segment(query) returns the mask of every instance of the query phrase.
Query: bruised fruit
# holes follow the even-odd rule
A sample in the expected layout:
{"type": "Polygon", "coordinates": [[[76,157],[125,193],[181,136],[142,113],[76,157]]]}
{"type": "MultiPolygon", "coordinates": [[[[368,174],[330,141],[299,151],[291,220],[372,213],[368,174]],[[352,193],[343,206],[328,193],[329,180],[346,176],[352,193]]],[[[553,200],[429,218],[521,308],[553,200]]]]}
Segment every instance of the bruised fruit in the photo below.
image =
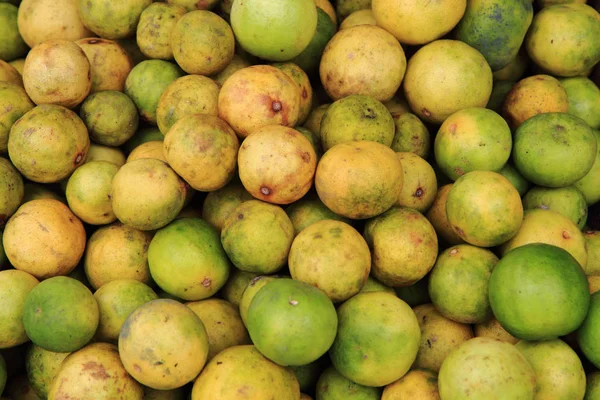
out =
{"type": "Polygon", "coordinates": [[[178,388],[190,382],[200,373],[206,362],[209,346],[208,339],[204,325],[200,319],[191,309],[176,301],[168,299],[159,299],[150,301],[139,307],[129,315],[120,331],[118,348],[120,357],[127,372],[139,382],[154,389],[167,390],[178,388]]]}
{"type": "Polygon", "coordinates": [[[212,77],[217,84],[219,88],[223,86],[224,82],[232,75],[239,70],[250,66],[251,65],[249,61],[237,54],[234,54],[233,58],[227,66],[221,71],[217,74],[212,77]]]}
{"type": "Polygon", "coordinates": [[[275,204],[289,204],[299,199],[306,194],[312,185],[317,163],[315,152],[310,142],[299,132],[293,128],[277,125],[269,125],[254,130],[241,144],[237,158],[240,180],[248,192],[258,199],[275,204]]]}
{"type": "Polygon", "coordinates": [[[153,280],[166,292],[185,300],[199,300],[207,298],[216,293],[225,283],[229,276],[230,264],[220,242],[219,236],[215,229],[206,222],[199,218],[183,218],[178,219],[158,231],[154,236],[148,249],[148,261],[153,280]]]}
{"type": "Polygon", "coordinates": [[[112,209],[111,193],[112,191],[112,181],[117,172],[119,167],[114,164],[107,161],[93,161],[85,164],[76,170],[69,178],[65,194],[69,206],[74,213],[85,222],[94,225],[104,225],[115,221],[116,217],[112,209]]]}
{"type": "Polygon", "coordinates": [[[282,207],[256,200],[247,200],[234,209],[224,221],[221,233],[221,241],[227,255],[233,264],[239,269],[249,272],[268,274],[276,272],[283,267],[287,260],[288,255],[294,236],[294,227],[282,207]]]}
{"type": "Polygon", "coordinates": [[[207,333],[209,344],[209,348],[208,359],[209,361],[222,351],[230,347],[242,345],[250,344],[249,336],[240,316],[238,309],[233,304],[221,299],[212,298],[204,300],[186,303],[186,306],[194,311],[202,321],[205,327],[207,333]]]}
{"type": "Polygon", "coordinates": [[[465,43],[455,40],[444,39],[432,42],[420,48],[410,59],[407,65],[403,88],[410,107],[419,118],[432,123],[441,124],[448,116],[462,109],[472,107],[485,107],[492,92],[493,75],[490,67],[481,53],[465,43]]]}
{"type": "Polygon", "coordinates": [[[382,213],[390,208],[398,199],[402,186],[403,178],[402,165],[396,154],[388,147],[379,143],[370,141],[349,141],[334,146],[323,155],[318,164],[315,176],[315,187],[321,201],[331,210],[339,215],[355,219],[364,219],[373,217],[382,213]]]}
{"type": "Polygon", "coordinates": [[[164,139],[164,156],[170,167],[194,189],[201,191],[212,191],[224,187],[233,177],[236,171],[239,143],[238,137],[228,124],[218,117],[207,114],[194,114],[179,119],[169,130],[164,139]]]}
{"type": "Polygon", "coordinates": [[[411,113],[407,112],[402,114],[392,113],[395,126],[395,134],[391,146],[392,149],[397,152],[411,152],[425,159],[428,157],[431,145],[431,136],[428,129],[418,117],[411,113]]]}
{"type": "Polygon", "coordinates": [[[327,93],[334,101],[353,94],[360,94],[370,96],[379,101],[386,101],[391,99],[402,83],[406,69],[406,57],[402,48],[396,39],[389,33],[380,27],[371,25],[360,25],[340,31],[334,35],[325,48],[321,60],[319,72],[322,83],[327,93]],[[372,67],[377,64],[377,68],[372,67]]]}
{"type": "Polygon", "coordinates": [[[90,143],[88,132],[85,125],[75,112],[60,106],[47,104],[35,107],[14,123],[9,136],[8,147],[9,155],[14,166],[27,178],[35,182],[44,183],[56,182],[67,177],[79,166],[85,162],[90,143]]]}
{"type": "Polygon", "coordinates": [[[28,273],[17,270],[0,271],[0,296],[3,300],[3,306],[0,310],[0,349],[13,347],[29,341],[22,320],[26,297],[39,282],[35,277],[28,273]]]}
{"type": "Polygon", "coordinates": [[[483,323],[493,316],[488,297],[489,280],[492,272],[499,258],[489,250],[466,244],[449,247],[440,254],[430,275],[428,290],[432,302],[442,315],[454,321],[470,324],[483,323]]]}
{"type": "Polygon", "coordinates": [[[166,135],[171,127],[180,119],[187,116],[195,114],[208,114],[216,116],[218,113],[217,103],[218,101],[219,87],[216,82],[209,78],[199,75],[186,75],[170,83],[160,97],[157,109],[157,125],[163,135],[166,135]]]}
{"type": "Polygon", "coordinates": [[[598,142],[593,130],[580,118],[564,113],[544,113],[531,118],[518,127],[514,136],[514,145],[512,157],[516,167],[523,176],[531,182],[541,186],[552,187],[562,187],[570,185],[582,178],[590,171],[595,161],[598,150],[598,142]]]}
{"type": "Polygon", "coordinates": [[[371,256],[368,245],[360,234],[348,224],[340,221],[328,220],[323,220],[314,223],[305,229],[295,237],[291,247],[288,260],[291,278],[307,283],[320,289],[334,302],[344,301],[359,292],[367,280],[371,267],[371,256]]]}
{"type": "Polygon", "coordinates": [[[244,201],[253,199],[253,196],[247,192],[241,183],[237,179],[232,181],[222,188],[208,193],[203,203],[202,210],[202,218],[214,227],[215,227],[220,234],[225,219],[236,207],[244,201]]]}
{"type": "Polygon", "coordinates": [[[180,5],[160,2],[154,2],[142,11],[139,22],[136,29],[136,42],[141,52],[148,58],[169,60],[173,58],[173,51],[171,45],[171,34],[179,19],[186,14],[186,9],[180,5]]]}
{"type": "Polygon", "coordinates": [[[180,18],[171,32],[170,38],[174,59],[183,70],[189,74],[210,75],[219,72],[224,69],[234,56],[235,39],[231,28],[224,19],[212,12],[203,10],[196,10],[187,13],[180,18]]]}
{"type": "Polygon", "coordinates": [[[280,366],[265,357],[252,345],[242,345],[228,348],[216,355],[206,366],[193,385],[191,396],[192,400],[224,400],[234,398],[243,393],[250,399],[258,399],[275,398],[279,400],[300,400],[300,394],[299,383],[291,369],[280,366]],[[266,386],[264,382],[270,382],[266,386]]]}
{"type": "Polygon", "coordinates": [[[28,380],[32,388],[40,399],[47,398],[50,387],[55,376],[59,370],[63,360],[71,353],[67,352],[53,352],[31,343],[25,354],[25,364],[28,380]]]}
{"type": "Polygon", "coordinates": [[[112,203],[113,211],[119,220],[123,223],[140,230],[153,230],[163,227],[173,220],[182,209],[188,191],[187,186],[181,179],[165,162],[155,159],[148,158],[131,161],[122,166],[112,180],[112,203]]]}
{"type": "Polygon", "coordinates": [[[97,143],[112,146],[120,146],[132,137],[135,133],[138,127],[138,116],[136,107],[132,100],[126,95],[117,91],[102,91],[88,96],[81,106],[79,114],[86,126],[91,139],[97,143]]]}
{"type": "Polygon", "coordinates": [[[394,138],[394,122],[390,113],[382,103],[369,96],[356,94],[345,97],[334,102],[327,110],[323,116],[319,133],[324,152],[337,144],[349,141],[368,140],[378,142],[390,147],[394,138]]]}
{"type": "Polygon", "coordinates": [[[525,210],[538,208],[543,209],[548,209],[559,213],[567,217],[581,229],[583,228],[587,220],[588,213],[588,209],[585,197],[581,191],[572,186],[568,186],[560,188],[548,188],[537,186],[529,190],[523,198],[523,205],[525,210]]]}
{"type": "Polygon", "coordinates": [[[96,339],[100,341],[113,343],[117,342],[120,330],[128,315],[140,306],[147,302],[158,298],[157,294],[148,286],[138,280],[132,279],[118,279],[109,282],[101,286],[93,295],[99,305],[99,325],[95,335],[96,339]]]}
{"type": "Polygon", "coordinates": [[[91,90],[91,67],[85,53],[77,44],[66,40],[55,39],[46,41],[36,46],[28,53],[23,71],[23,82],[26,92],[35,104],[52,104],[71,108],[76,106],[84,100],[91,90]]]}
{"type": "Polygon", "coordinates": [[[406,152],[398,152],[397,154],[401,162],[404,176],[402,188],[398,199],[395,205],[412,208],[422,213],[428,210],[434,201],[437,191],[437,181],[435,173],[433,169],[429,163],[414,153],[406,152]]]}
{"type": "Polygon", "coordinates": [[[78,9],[79,15],[85,26],[100,37],[107,39],[121,39],[129,37],[135,34],[137,25],[139,21],[142,11],[152,3],[152,0],[128,0],[107,3],[102,0],[78,0],[78,9]]]}
{"type": "Polygon", "coordinates": [[[61,39],[71,41],[75,41],[82,38],[92,36],[92,32],[85,27],[79,16],[77,6],[78,0],[21,0],[19,5],[18,14],[18,32],[29,47],[33,47],[47,40],[54,39],[61,39]]]}
{"type": "Polygon", "coordinates": [[[515,84],[505,96],[502,107],[502,113],[507,122],[515,129],[531,117],[542,113],[559,112],[566,113],[568,109],[568,99],[566,91],[562,84],[555,78],[548,75],[534,75],[523,79],[515,84]]]}
{"type": "Polygon", "coordinates": [[[473,332],[471,326],[467,324],[454,321],[443,316],[436,308],[433,304],[425,304],[412,308],[418,320],[421,332],[421,341],[419,350],[413,368],[420,368],[438,372],[444,360],[451,351],[473,337],[473,332]]]}
{"type": "Polygon", "coordinates": [[[559,247],[570,253],[580,264],[584,270],[588,259],[585,240],[579,228],[568,218],[557,212],[547,209],[531,209],[525,211],[522,223],[517,233],[513,238],[502,245],[500,249],[501,254],[505,254],[518,247],[531,243],[545,243],[559,247]]]}
{"type": "Polygon", "coordinates": [[[297,123],[300,114],[300,93],[294,81],[278,68],[268,65],[255,65],[237,71],[226,80],[219,93],[218,102],[218,113],[221,118],[228,122],[241,138],[245,138],[253,131],[263,126],[275,124],[292,127],[297,123]]]}
{"type": "Polygon", "coordinates": [[[449,192],[446,204],[447,218],[454,231],[466,242],[479,247],[492,247],[504,243],[517,234],[523,218],[523,208],[520,196],[516,189],[508,180],[498,173],[490,171],[473,171],[465,174],[456,181],[449,192]]]}
{"type": "Polygon", "coordinates": [[[152,238],[151,233],[138,230],[117,222],[110,225],[101,227],[92,234],[88,241],[83,263],[85,272],[89,282],[93,288],[98,289],[111,281],[121,279],[134,279],[146,284],[150,284],[151,280],[148,264],[147,250],[152,238]]]}
{"type": "Polygon", "coordinates": [[[72,353],[65,358],[50,388],[48,398],[54,400],[65,398],[77,400],[89,399],[90,393],[108,398],[120,398],[124,400],[143,400],[143,387],[127,373],[120,360],[118,350],[115,345],[106,343],[93,343],[76,352],[72,353]]]}
{"type": "Polygon", "coordinates": [[[300,125],[305,121],[311,111],[313,96],[313,90],[308,75],[297,65],[292,62],[285,63],[277,63],[273,65],[285,73],[298,87],[300,95],[300,110],[297,124],[300,125]]]}
{"type": "Polygon", "coordinates": [[[372,0],[372,6],[373,14],[378,25],[390,32],[403,44],[416,45],[429,43],[443,36],[455,27],[464,15],[467,4],[467,0],[460,0],[440,1],[433,3],[421,0],[414,2],[405,2],[401,0],[372,0]]]}
{"type": "Polygon", "coordinates": [[[134,65],[132,59],[125,49],[115,41],[99,38],[85,38],[74,42],[83,50],[87,57],[90,64],[91,72],[91,86],[90,93],[94,93],[106,90],[123,91],[125,86],[126,78],[134,65]]]}
{"type": "Polygon", "coordinates": [[[589,287],[583,270],[576,260],[566,251],[558,247],[542,243],[532,243],[515,249],[505,254],[495,267],[490,278],[489,289],[489,301],[495,316],[503,327],[514,336],[523,340],[549,340],[571,333],[580,326],[587,314],[590,301],[589,287]]]}
{"type": "Polygon", "coordinates": [[[413,369],[401,378],[385,387],[382,394],[381,400],[400,400],[408,398],[417,400],[440,400],[438,386],[437,375],[432,371],[421,369],[413,369]]]}
{"type": "Polygon", "coordinates": [[[420,280],[430,271],[434,264],[438,253],[438,240],[433,227],[423,215],[414,209],[402,207],[395,207],[368,221],[365,227],[364,236],[371,250],[372,262],[372,275],[386,285],[393,287],[409,286],[420,280]]]}
{"type": "Polygon", "coordinates": [[[329,352],[333,365],[342,375],[356,383],[367,386],[384,386],[396,381],[407,373],[417,356],[421,335],[416,315],[406,303],[392,294],[383,292],[359,293],[345,302],[337,310],[339,323],[337,336],[329,352]]]}
{"type": "Polygon", "coordinates": [[[91,340],[97,328],[99,321],[99,312],[97,303],[89,289],[80,282],[72,278],[61,276],[56,276],[45,280],[36,286],[29,292],[24,305],[23,324],[29,338],[37,345],[47,350],[57,352],[68,352],[80,349],[91,340]]]}
{"type": "Polygon", "coordinates": [[[233,31],[242,48],[254,55],[263,59],[273,61],[287,61],[301,53],[310,43],[317,26],[317,8],[314,0],[247,0],[245,1],[234,1],[231,11],[230,20],[233,31]]]}
{"type": "Polygon", "coordinates": [[[483,108],[467,108],[454,113],[443,122],[435,138],[434,146],[435,158],[438,166],[450,179],[454,180],[468,172],[477,170],[498,171],[505,165],[509,158],[512,146],[512,136],[510,128],[504,119],[494,111],[483,108]]]}
{"type": "Polygon", "coordinates": [[[498,393],[502,393],[502,398],[511,399],[533,399],[536,392],[536,384],[535,373],[526,358],[513,345],[488,338],[474,338],[464,343],[450,354],[443,363],[438,376],[438,382],[440,397],[445,400],[480,399],[487,399],[498,397],[498,393]]]}
{"type": "Polygon", "coordinates": [[[250,337],[258,350],[268,358],[281,366],[296,365],[304,365],[314,361],[326,353],[331,346],[335,338],[338,325],[338,320],[333,304],[324,292],[305,283],[290,279],[283,278],[271,281],[256,293],[250,305],[247,318],[247,325],[250,337]]]}
{"type": "Polygon", "coordinates": [[[57,200],[51,199],[38,199],[22,204],[6,225],[3,235],[3,241],[4,249],[9,260],[15,268],[29,273],[39,279],[43,279],[59,275],[65,275],[71,272],[78,264],[83,254],[86,243],[86,234],[82,223],[65,204],[57,200]]]}
{"type": "Polygon", "coordinates": [[[482,323],[475,324],[473,329],[476,337],[485,337],[513,344],[515,344],[520,340],[513,336],[504,329],[500,323],[496,318],[493,317],[482,323]]]}

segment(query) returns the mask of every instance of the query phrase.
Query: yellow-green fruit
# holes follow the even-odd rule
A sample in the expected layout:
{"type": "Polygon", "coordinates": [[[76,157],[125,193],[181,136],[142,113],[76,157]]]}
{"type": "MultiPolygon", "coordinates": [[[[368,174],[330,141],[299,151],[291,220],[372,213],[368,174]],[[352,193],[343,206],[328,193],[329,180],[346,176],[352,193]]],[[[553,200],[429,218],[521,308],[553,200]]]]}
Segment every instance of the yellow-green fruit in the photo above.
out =
{"type": "Polygon", "coordinates": [[[485,337],[513,344],[516,344],[519,340],[506,331],[499,322],[496,318],[493,317],[488,320],[484,322],[480,323],[474,325],[474,332],[476,337],[485,337]]]}
{"type": "Polygon", "coordinates": [[[251,66],[250,62],[243,58],[238,54],[234,54],[233,58],[225,68],[213,77],[215,82],[221,87],[229,77],[239,70],[251,66]]]}
{"type": "Polygon", "coordinates": [[[166,160],[173,170],[190,185],[193,189],[201,191],[213,191],[224,187],[233,177],[236,171],[239,143],[237,135],[226,122],[215,116],[207,114],[194,114],[179,119],[169,130],[164,139],[164,152],[166,160]]]}
{"type": "Polygon", "coordinates": [[[415,360],[414,367],[438,372],[444,360],[450,352],[468,340],[474,337],[472,329],[470,325],[454,321],[443,316],[432,303],[417,306],[413,309],[418,320],[421,331],[421,339],[419,351],[415,360]]]}
{"type": "Polygon", "coordinates": [[[196,10],[187,13],[178,20],[171,33],[170,41],[174,59],[183,70],[189,74],[210,75],[219,72],[224,69],[234,56],[235,39],[233,33],[227,22],[215,13],[203,10],[196,10]]]}
{"type": "Polygon", "coordinates": [[[112,203],[113,211],[120,221],[136,229],[145,230],[152,230],[160,228],[166,225],[174,219],[183,207],[186,195],[188,191],[187,186],[175,172],[163,161],[147,158],[149,159],[138,159],[127,163],[119,169],[113,180],[112,191],[112,203]]]}
{"type": "Polygon", "coordinates": [[[167,163],[164,150],[164,140],[154,140],[147,142],[143,143],[133,149],[126,159],[126,163],[129,163],[135,160],[140,159],[156,159],[167,163]]]}
{"type": "Polygon", "coordinates": [[[167,0],[167,3],[171,5],[175,5],[183,7],[188,12],[193,11],[198,9],[203,10],[210,9],[214,7],[217,3],[221,3],[217,0],[167,0]]]}
{"type": "Polygon", "coordinates": [[[120,146],[132,137],[138,129],[139,120],[136,105],[128,96],[121,92],[117,91],[103,91],[89,95],[81,106],[79,115],[86,125],[91,139],[99,144],[114,146],[120,146]]]}
{"type": "Polygon", "coordinates": [[[351,141],[335,145],[323,155],[318,164],[315,176],[315,187],[321,201],[332,211],[339,215],[354,219],[365,219],[373,217],[387,211],[397,200],[402,186],[403,178],[402,165],[395,153],[388,146],[372,141],[351,141]]]}
{"type": "Polygon", "coordinates": [[[435,200],[437,192],[437,179],[434,171],[430,164],[418,155],[410,152],[398,152],[397,154],[401,162],[404,176],[402,188],[398,199],[395,205],[412,208],[422,213],[427,211],[435,200]]]}
{"type": "Polygon", "coordinates": [[[35,107],[14,123],[9,136],[8,147],[9,155],[14,166],[28,179],[40,183],[50,183],[59,181],[69,176],[77,167],[85,162],[90,143],[88,132],[82,120],[72,111],[63,107],[49,104],[35,107]]]}
{"type": "Polygon", "coordinates": [[[60,368],[64,359],[71,353],[67,352],[53,352],[42,348],[32,343],[25,354],[25,365],[28,379],[32,388],[41,399],[47,398],[49,390],[53,380],[60,368]]]}
{"type": "Polygon", "coordinates": [[[448,220],[455,232],[466,242],[476,246],[485,247],[497,246],[507,241],[517,234],[523,218],[523,208],[520,195],[516,189],[508,180],[498,173],[490,171],[471,171],[461,176],[454,184],[448,195],[446,209],[448,220]]]}
{"type": "Polygon", "coordinates": [[[0,82],[8,82],[23,87],[23,82],[22,77],[18,70],[8,63],[0,59],[0,82]]]}
{"type": "Polygon", "coordinates": [[[372,6],[373,14],[378,25],[390,32],[402,43],[413,45],[425,44],[440,38],[450,31],[462,19],[467,4],[467,0],[454,0],[432,3],[422,0],[411,2],[405,2],[401,0],[372,0],[372,6]]]}
{"type": "Polygon", "coordinates": [[[71,108],[76,106],[84,100],[91,90],[91,68],[87,56],[78,45],[70,41],[58,39],[46,41],[32,48],[27,56],[23,71],[23,82],[26,92],[35,104],[53,104],[71,108]]]}
{"type": "Polygon", "coordinates": [[[452,245],[464,243],[464,240],[453,230],[452,226],[448,220],[446,212],[446,204],[448,196],[453,184],[446,184],[438,189],[435,200],[425,215],[434,228],[440,239],[452,245]]]}
{"type": "Polygon", "coordinates": [[[361,25],[377,25],[375,18],[371,9],[365,9],[361,10],[357,10],[344,19],[340,26],[339,30],[350,28],[354,26],[361,25]]]}
{"type": "Polygon", "coordinates": [[[369,276],[366,282],[361,289],[360,292],[364,293],[365,292],[386,292],[394,294],[395,293],[394,289],[380,282],[371,276],[369,276]]]}
{"type": "Polygon", "coordinates": [[[320,199],[314,193],[310,193],[286,208],[286,212],[294,226],[295,236],[304,229],[312,224],[322,220],[337,220],[349,223],[349,219],[339,216],[326,207],[320,199]]]}
{"type": "Polygon", "coordinates": [[[248,313],[251,303],[258,291],[262,289],[265,285],[273,280],[278,278],[277,276],[269,275],[259,275],[250,280],[246,287],[240,300],[239,305],[240,316],[245,326],[247,326],[248,313]]]}
{"type": "Polygon", "coordinates": [[[24,196],[21,205],[29,201],[37,199],[52,199],[60,201],[67,205],[66,199],[52,190],[48,189],[48,187],[44,185],[35,183],[26,183],[24,186],[24,196]]]}
{"type": "Polygon", "coordinates": [[[600,371],[595,370],[587,374],[586,379],[586,391],[585,395],[584,400],[596,400],[600,394],[600,371]]]}
{"type": "Polygon", "coordinates": [[[24,196],[24,186],[22,177],[10,161],[0,156],[0,226],[3,226],[8,219],[12,216],[21,204],[24,196]]]}
{"type": "Polygon", "coordinates": [[[226,80],[219,93],[218,104],[219,117],[228,122],[240,137],[245,138],[253,131],[263,126],[276,124],[290,127],[296,125],[300,111],[300,94],[294,81],[278,68],[268,65],[254,65],[237,71],[226,80]]]}
{"type": "Polygon", "coordinates": [[[190,382],[198,375],[205,365],[209,348],[208,339],[204,325],[200,319],[191,309],[176,301],[168,299],[159,299],[150,301],[139,307],[129,315],[120,332],[119,339],[119,355],[127,372],[139,382],[154,389],[165,390],[178,388],[190,382]]]}
{"type": "Polygon", "coordinates": [[[309,78],[305,72],[297,65],[291,62],[286,63],[278,63],[273,65],[281,70],[297,84],[300,94],[300,110],[297,124],[303,124],[310,112],[312,107],[313,91],[309,78]]]}
{"type": "Polygon", "coordinates": [[[334,367],[344,376],[356,383],[367,386],[384,386],[396,381],[406,374],[417,356],[421,336],[418,322],[415,313],[406,303],[392,294],[383,292],[359,293],[345,302],[337,310],[339,323],[337,336],[329,352],[334,367]]]}
{"type": "Polygon", "coordinates": [[[586,275],[600,275],[600,231],[584,230],[583,235],[586,242],[588,254],[588,259],[586,269],[586,275]]]}
{"type": "Polygon", "coordinates": [[[161,132],[166,135],[171,127],[180,119],[186,116],[197,114],[208,114],[216,116],[218,113],[218,97],[220,88],[216,82],[209,78],[199,75],[188,75],[177,79],[167,86],[167,87],[160,97],[157,110],[157,125],[161,132]]]}
{"type": "Polygon", "coordinates": [[[51,199],[39,199],[30,201],[22,205],[6,224],[3,235],[3,243],[6,254],[12,265],[17,269],[30,273],[39,279],[43,279],[59,275],[66,275],[76,267],[82,257],[86,242],[86,234],[82,223],[65,204],[57,200],[51,199]]]}
{"type": "Polygon", "coordinates": [[[510,240],[503,244],[500,250],[503,255],[515,248],[523,246],[530,243],[544,243],[562,248],[571,254],[579,263],[585,271],[588,258],[585,240],[581,231],[571,220],[559,213],[554,211],[542,209],[533,209],[525,211],[521,226],[515,236],[510,240]]]}
{"type": "Polygon", "coordinates": [[[142,53],[149,58],[169,60],[173,58],[173,52],[171,46],[171,34],[178,20],[187,12],[185,8],[176,4],[166,4],[162,2],[154,2],[142,11],[139,22],[136,29],[136,41],[139,48],[142,53]]]}
{"type": "Polygon", "coordinates": [[[191,400],[222,400],[236,398],[243,394],[249,399],[300,400],[300,394],[299,383],[291,369],[280,366],[266,358],[252,345],[243,345],[228,348],[216,355],[206,366],[194,383],[191,395],[191,400]]]}
{"type": "Polygon", "coordinates": [[[214,191],[209,192],[204,201],[202,211],[202,218],[216,228],[219,233],[221,231],[224,221],[231,212],[240,204],[244,201],[253,199],[252,195],[250,195],[239,181],[234,180],[222,188],[214,191]]]}
{"type": "Polygon", "coordinates": [[[356,230],[346,223],[333,220],[323,220],[314,223],[305,229],[295,237],[291,247],[288,259],[291,278],[307,283],[320,289],[334,302],[343,301],[358,293],[368,278],[371,267],[371,255],[367,244],[362,236],[356,230]]]}
{"type": "Polygon", "coordinates": [[[277,125],[268,125],[255,130],[244,140],[240,147],[237,160],[240,180],[248,192],[258,199],[276,204],[289,204],[303,197],[311,188],[317,164],[315,151],[310,142],[299,132],[293,128],[277,125]]]}
{"type": "Polygon", "coordinates": [[[251,281],[258,276],[258,274],[242,271],[236,268],[233,268],[229,277],[226,283],[218,294],[218,297],[222,298],[234,305],[234,306],[239,307],[241,300],[246,288],[251,281]]]}
{"type": "Polygon", "coordinates": [[[98,289],[110,281],[121,279],[135,279],[146,284],[150,284],[151,280],[148,264],[147,250],[153,235],[147,232],[137,230],[117,222],[110,225],[101,227],[92,234],[88,241],[85,256],[83,261],[85,273],[92,287],[98,289]]]}
{"type": "Polygon", "coordinates": [[[76,400],[83,399],[118,398],[124,400],[143,400],[143,387],[128,374],[120,360],[118,350],[115,345],[106,343],[93,343],[71,354],[65,358],[49,390],[48,400],[72,399],[76,400]]]}
{"type": "Polygon", "coordinates": [[[364,236],[371,250],[372,262],[372,274],[381,282],[392,287],[400,287],[412,285],[426,275],[434,265],[438,252],[438,241],[433,227],[423,215],[414,209],[402,207],[394,207],[379,216],[368,221],[365,227],[364,236]]]}
{"type": "Polygon", "coordinates": [[[230,263],[221,245],[218,234],[214,228],[200,218],[180,218],[161,229],[155,234],[148,249],[148,261],[152,277],[159,287],[168,293],[181,299],[194,301],[211,297],[223,286],[229,277],[230,269],[230,263]]]}
{"type": "Polygon", "coordinates": [[[105,146],[91,143],[88,152],[85,163],[88,163],[94,161],[106,161],[115,164],[118,168],[125,164],[126,158],[121,149],[109,146],[105,146]]]}
{"type": "Polygon", "coordinates": [[[397,381],[390,384],[384,388],[381,400],[402,400],[406,399],[419,400],[440,400],[437,381],[437,374],[431,371],[422,369],[413,369],[397,381]]]}
{"type": "Polygon", "coordinates": [[[209,351],[207,360],[209,361],[222,351],[230,347],[242,345],[250,344],[250,339],[239,312],[235,306],[225,300],[217,299],[207,299],[199,301],[187,303],[186,304],[202,321],[205,327],[207,333],[209,345],[209,351]]]}
{"type": "Polygon", "coordinates": [[[312,109],[305,122],[303,126],[310,130],[312,132],[320,136],[320,130],[322,119],[327,109],[330,107],[331,103],[326,103],[328,104],[323,104],[316,107],[312,109]]]}
{"type": "Polygon", "coordinates": [[[420,48],[409,60],[404,81],[404,92],[411,108],[418,117],[431,123],[440,124],[449,116],[455,112],[465,108],[474,107],[485,107],[488,102],[492,92],[493,78],[491,69],[482,54],[475,49],[465,43],[455,40],[444,39],[435,41],[420,48]]]}
{"type": "Polygon", "coordinates": [[[98,328],[95,334],[96,340],[104,342],[116,343],[122,326],[129,314],[139,307],[147,302],[158,298],[157,294],[148,286],[138,280],[132,279],[118,279],[109,282],[103,285],[93,294],[98,304],[100,316],[98,328]]]}
{"type": "Polygon", "coordinates": [[[9,62],[9,65],[13,66],[19,73],[20,74],[22,75],[24,65],[25,61],[25,58],[20,58],[9,62]]]}
{"type": "Polygon", "coordinates": [[[573,77],[571,78],[564,78],[560,80],[567,93],[568,101],[569,105],[568,109],[568,113],[579,117],[586,121],[591,128],[600,129],[600,116],[597,112],[600,107],[600,89],[593,81],[586,77],[573,77]]]}
{"type": "Polygon", "coordinates": [[[0,8],[0,59],[8,62],[27,55],[28,47],[19,33],[17,21],[18,9],[15,5],[5,3],[1,3],[0,8]]]}
{"type": "Polygon", "coordinates": [[[428,157],[431,145],[431,136],[428,129],[417,116],[409,112],[403,113],[396,113],[392,112],[392,116],[395,124],[395,134],[391,146],[392,149],[397,152],[411,152],[425,159],[428,157]]]}
{"type": "Polygon", "coordinates": [[[293,225],[284,210],[278,206],[257,200],[247,200],[234,209],[225,220],[221,234],[221,241],[228,256],[235,266],[244,271],[266,274],[274,273],[283,267],[287,259],[294,235],[293,225]]]}
{"type": "Polygon", "coordinates": [[[531,365],[535,373],[537,389],[535,399],[552,398],[570,398],[583,399],[586,389],[586,378],[584,369],[577,353],[563,341],[559,339],[537,342],[520,341],[515,346],[527,359],[531,365]]]}
{"type": "Polygon", "coordinates": [[[514,130],[528,119],[536,115],[543,113],[557,112],[564,113],[568,112],[568,97],[565,89],[561,83],[556,78],[541,74],[527,77],[516,83],[505,96],[502,106],[502,113],[504,117],[514,130]]]}
{"type": "Polygon", "coordinates": [[[19,270],[6,270],[0,272],[0,299],[2,299],[3,306],[0,310],[0,349],[8,348],[16,346],[29,341],[22,322],[25,299],[29,293],[39,282],[33,275],[19,270]]]}
{"type": "Polygon", "coordinates": [[[402,83],[406,69],[406,57],[402,48],[396,39],[389,33],[380,27],[372,25],[360,25],[337,32],[328,43],[324,50],[319,69],[320,78],[328,95],[334,100],[353,94],[361,94],[370,96],[379,101],[386,101],[391,99],[402,83]],[[377,68],[372,67],[377,64],[377,68]]]}
{"type": "Polygon", "coordinates": [[[529,66],[531,62],[523,45],[515,57],[503,68],[499,70],[493,72],[494,81],[498,81],[513,82],[522,79],[525,72],[529,66]]]}
{"type": "Polygon", "coordinates": [[[545,7],[536,14],[534,18],[526,38],[525,43],[529,56],[540,68],[554,75],[567,77],[581,75],[600,61],[600,14],[591,6],[584,4],[564,4],[545,7]]]}
{"type": "Polygon", "coordinates": [[[21,0],[18,12],[18,29],[20,34],[29,47],[33,47],[47,40],[54,39],[62,39],[70,41],[75,41],[79,39],[92,36],[92,32],[85,27],[78,14],[77,4],[78,0],[21,0]]]}
{"type": "Polygon", "coordinates": [[[263,59],[273,61],[287,61],[301,53],[309,44],[314,34],[317,24],[317,8],[314,0],[248,0],[244,1],[234,1],[231,10],[230,19],[232,28],[242,48],[254,55],[263,59]]]}
{"type": "Polygon", "coordinates": [[[151,4],[153,0],[128,0],[107,3],[102,0],[78,0],[78,9],[79,15],[86,27],[99,36],[106,39],[121,39],[129,37],[136,33],[136,28],[143,10],[151,4]]]}
{"type": "Polygon", "coordinates": [[[110,223],[116,220],[112,207],[111,197],[112,181],[119,168],[115,164],[105,161],[96,161],[94,162],[86,163],[72,174],[68,181],[65,195],[70,208],[84,222],[95,225],[102,225],[110,223]]]}
{"type": "Polygon", "coordinates": [[[124,91],[126,79],[134,64],[128,52],[120,45],[115,41],[99,38],[85,38],[74,42],[79,45],[86,55],[90,64],[91,70],[91,79],[92,85],[89,93],[94,93],[106,90],[124,91]]]}
{"type": "Polygon", "coordinates": [[[381,390],[376,387],[371,387],[358,384],[345,377],[337,371],[334,367],[330,366],[321,373],[316,385],[316,399],[321,400],[346,399],[375,400],[380,400],[380,396],[381,390]]]}
{"type": "Polygon", "coordinates": [[[31,110],[35,105],[29,98],[25,90],[20,86],[7,82],[0,82],[0,111],[0,138],[0,154],[6,153],[8,150],[8,142],[10,129],[15,122],[27,112],[31,110]]]}

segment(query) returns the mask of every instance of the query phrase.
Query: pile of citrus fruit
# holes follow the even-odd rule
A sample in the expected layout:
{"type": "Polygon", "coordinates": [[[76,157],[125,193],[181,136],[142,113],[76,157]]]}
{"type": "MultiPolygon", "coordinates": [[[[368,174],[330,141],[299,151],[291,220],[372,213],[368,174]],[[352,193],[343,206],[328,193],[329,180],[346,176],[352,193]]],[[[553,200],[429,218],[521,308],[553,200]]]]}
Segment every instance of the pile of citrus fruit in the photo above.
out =
{"type": "Polygon", "coordinates": [[[600,1],[570,0],[0,0],[0,400],[251,400],[567,400],[600,399],[600,1]]]}

